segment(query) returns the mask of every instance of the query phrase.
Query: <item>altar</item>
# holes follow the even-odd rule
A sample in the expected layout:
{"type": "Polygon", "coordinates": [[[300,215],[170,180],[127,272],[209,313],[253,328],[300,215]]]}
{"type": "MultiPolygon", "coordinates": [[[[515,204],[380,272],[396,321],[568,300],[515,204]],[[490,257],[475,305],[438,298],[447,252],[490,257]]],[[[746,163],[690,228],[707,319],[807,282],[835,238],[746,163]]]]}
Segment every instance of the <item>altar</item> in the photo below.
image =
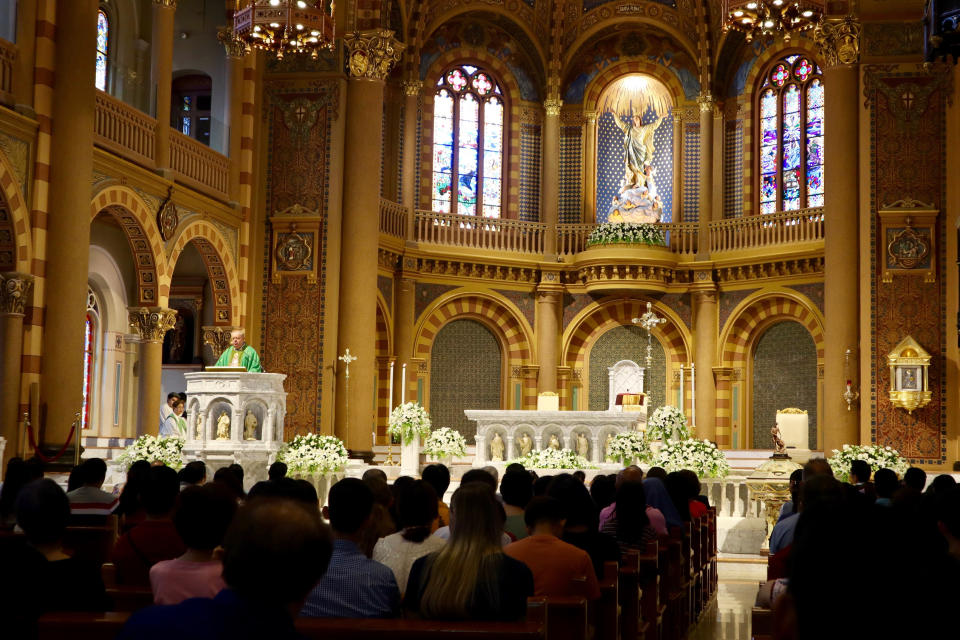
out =
{"type": "Polygon", "coordinates": [[[276,373],[250,373],[242,371],[209,371],[185,373],[188,401],[187,436],[183,451],[185,461],[202,460],[207,464],[209,478],[217,468],[236,463],[244,467],[246,489],[258,481],[266,479],[267,468],[274,460],[283,440],[283,427],[286,410],[286,393],[282,387],[287,375],[276,373]]]}
{"type": "Polygon", "coordinates": [[[490,444],[497,434],[505,445],[504,461],[520,457],[520,440],[525,436],[531,440],[532,451],[547,448],[552,436],[556,436],[562,448],[577,451],[578,435],[583,434],[588,443],[587,459],[596,464],[604,462],[604,447],[608,436],[636,428],[640,416],[636,413],[622,413],[614,411],[541,411],[519,410],[465,410],[466,417],[477,422],[475,466],[483,466],[491,460],[490,444]]]}

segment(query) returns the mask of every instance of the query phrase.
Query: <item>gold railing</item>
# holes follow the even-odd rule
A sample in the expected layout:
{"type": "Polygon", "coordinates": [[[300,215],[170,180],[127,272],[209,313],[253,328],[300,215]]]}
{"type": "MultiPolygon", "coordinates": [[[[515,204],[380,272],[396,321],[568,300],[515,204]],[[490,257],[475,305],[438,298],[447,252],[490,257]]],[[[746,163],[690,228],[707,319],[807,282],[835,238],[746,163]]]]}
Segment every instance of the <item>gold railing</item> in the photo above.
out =
{"type": "MultiPolygon", "coordinates": [[[[665,223],[657,226],[664,232],[667,246],[673,253],[683,256],[691,256],[697,253],[698,225],[694,223],[665,223]]],[[[597,225],[589,222],[589,224],[564,224],[558,225],[558,253],[563,256],[577,254],[587,248],[587,238],[597,225]]]]}
{"type": "Polygon", "coordinates": [[[824,237],[824,219],[823,208],[813,208],[801,210],[763,215],[729,219],[709,223],[710,245],[711,254],[726,251],[763,248],[773,246],[822,241],[824,237]]]}
{"type": "Polygon", "coordinates": [[[407,208],[402,205],[383,199],[380,200],[379,223],[379,228],[380,232],[394,237],[401,238],[405,237],[408,212],[407,208]]]}
{"type": "Polygon", "coordinates": [[[207,188],[224,197],[228,197],[229,187],[229,159],[200,142],[171,129],[170,150],[170,159],[171,169],[184,178],[184,182],[196,187],[207,188]]]}
{"type": "Polygon", "coordinates": [[[16,45],[4,39],[0,39],[0,101],[5,102],[12,102],[13,96],[13,84],[14,66],[18,51],[16,45]]]}
{"type": "Polygon", "coordinates": [[[533,254],[543,253],[546,225],[541,223],[436,213],[428,211],[416,211],[416,240],[421,243],[445,245],[463,248],[481,249],[533,254]]]}
{"type": "Polygon", "coordinates": [[[96,91],[95,125],[95,143],[123,157],[150,168],[154,168],[155,158],[154,152],[156,120],[101,91],[96,91]]]}

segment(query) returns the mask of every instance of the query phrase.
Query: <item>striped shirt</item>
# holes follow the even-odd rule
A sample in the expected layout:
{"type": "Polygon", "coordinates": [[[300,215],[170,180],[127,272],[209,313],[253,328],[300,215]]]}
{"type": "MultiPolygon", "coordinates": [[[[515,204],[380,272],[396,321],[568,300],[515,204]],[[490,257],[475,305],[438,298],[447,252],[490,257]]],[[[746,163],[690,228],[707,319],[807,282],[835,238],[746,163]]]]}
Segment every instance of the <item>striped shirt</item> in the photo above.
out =
{"type": "Polygon", "coordinates": [[[90,486],[83,486],[67,494],[70,505],[72,515],[109,516],[117,507],[119,498],[98,488],[90,486]]]}

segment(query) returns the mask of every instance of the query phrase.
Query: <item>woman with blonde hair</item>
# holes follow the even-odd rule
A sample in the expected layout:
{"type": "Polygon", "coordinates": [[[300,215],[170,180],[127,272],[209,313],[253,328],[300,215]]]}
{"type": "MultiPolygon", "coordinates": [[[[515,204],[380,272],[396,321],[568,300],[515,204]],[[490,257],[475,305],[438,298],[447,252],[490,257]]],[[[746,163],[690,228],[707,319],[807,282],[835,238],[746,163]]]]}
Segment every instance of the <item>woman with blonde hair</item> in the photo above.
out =
{"type": "Polygon", "coordinates": [[[411,568],[403,605],[408,614],[427,619],[519,620],[525,616],[527,598],[534,593],[533,575],[525,564],[507,556],[502,552],[501,541],[504,519],[492,491],[484,483],[467,483],[455,492],[451,501],[451,533],[447,545],[439,551],[418,559],[411,568]]]}

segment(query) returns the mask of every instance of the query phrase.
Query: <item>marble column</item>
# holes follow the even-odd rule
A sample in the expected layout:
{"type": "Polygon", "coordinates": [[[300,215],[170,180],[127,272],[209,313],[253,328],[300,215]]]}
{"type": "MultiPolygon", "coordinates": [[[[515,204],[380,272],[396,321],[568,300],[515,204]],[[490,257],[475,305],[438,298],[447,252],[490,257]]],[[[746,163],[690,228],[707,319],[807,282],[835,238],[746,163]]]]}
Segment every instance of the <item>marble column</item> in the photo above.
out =
{"type": "MultiPolygon", "coordinates": [[[[716,388],[713,371],[717,340],[717,297],[716,290],[712,288],[694,289],[694,345],[696,420],[697,420],[695,436],[700,439],[716,440],[716,388]]],[[[729,442],[717,443],[722,446],[730,446],[729,442]]]]}
{"type": "MultiPolygon", "coordinates": [[[[860,102],[858,65],[860,24],[852,20],[828,21],[814,33],[823,54],[824,84],[829,88],[825,93],[825,182],[824,232],[825,272],[830,275],[824,280],[824,311],[830,321],[824,333],[823,415],[818,418],[823,430],[824,451],[841,448],[842,444],[858,444],[860,412],[858,402],[849,409],[843,398],[847,376],[856,377],[854,372],[845,372],[845,353],[847,349],[859,354],[859,198],[859,116],[860,102]]],[[[861,388],[862,397],[869,398],[869,389],[861,388]]],[[[855,360],[850,367],[857,370],[859,363],[855,360]]]]}
{"type": "Polygon", "coordinates": [[[597,125],[598,111],[584,111],[585,121],[584,134],[582,142],[584,157],[584,208],[581,221],[586,222],[596,221],[596,189],[597,167],[597,125]]]}
{"type": "Polygon", "coordinates": [[[697,100],[700,108],[700,143],[699,202],[698,220],[699,226],[697,257],[704,259],[709,258],[709,224],[713,219],[713,187],[714,183],[713,158],[713,148],[714,102],[712,94],[706,93],[700,95],[697,100]]]}
{"type": "Polygon", "coordinates": [[[228,156],[230,161],[229,184],[230,199],[240,202],[240,181],[243,128],[242,124],[244,101],[244,74],[246,50],[243,43],[234,38],[230,29],[226,28],[218,34],[218,38],[224,46],[226,54],[228,75],[229,98],[228,121],[228,156]]]}
{"type": "Polygon", "coordinates": [[[157,435],[159,427],[159,408],[166,398],[161,398],[162,346],[164,335],[173,327],[176,317],[176,310],[158,307],[130,307],[129,312],[130,327],[138,335],[140,348],[139,361],[139,382],[137,410],[137,435],[157,435]]]}
{"type": "Polygon", "coordinates": [[[402,204],[408,211],[405,234],[407,241],[413,241],[415,237],[415,215],[418,196],[415,192],[416,180],[416,175],[418,168],[417,157],[419,150],[417,143],[417,130],[419,118],[421,95],[423,84],[420,80],[410,80],[402,82],[405,97],[404,112],[402,163],[402,204]]]}
{"type": "Polygon", "coordinates": [[[557,254],[557,230],[559,199],[559,118],[562,101],[557,97],[547,99],[544,103],[545,115],[542,133],[542,179],[541,222],[546,225],[544,244],[544,255],[548,260],[557,254]]]}
{"type": "MultiPolygon", "coordinates": [[[[559,330],[559,313],[561,292],[553,289],[542,289],[537,292],[536,317],[536,334],[539,360],[538,393],[557,392],[557,378],[559,330]]],[[[549,275],[559,280],[558,274],[550,273],[549,275]]]]}
{"type": "Polygon", "coordinates": [[[347,85],[342,236],[340,271],[339,343],[337,353],[342,354],[347,348],[358,359],[350,365],[350,385],[346,384],[344,366],[337,362],[335,431],[350,450],[364,455],[371,452],[370,434],[375,428],[374,389],[375,367],[376,302],[371,293],[377,288],[378,246],[377,226],[379,213],[380,171],[384,78],[400,56],[403,45],[395,40],[391,30],[376,29],[347,35],[345,42],[349,55],[349,80],[347,85]]]}
{"type": "MultiPolygon", "coordinates": [[[[393,396],[391,407],[415,399],[416,389],[411,382],[415,366],[412,360],[414,344],[415,300],[415,280],[407,274],[400,274],[397,278],[395,289],[396,293],[395,315],[394,319],[395,333],[394,340],[396,359],[394,367],[393,396]],[[405,364],[407,376],[405,385],[402,379],[405,364]],[[406,398],[401,395],[403,389],[406,389],[406,398]]],[[[413,262],[412,258],[406,257],[402,260],[413,262]]]]}
{"type": "Polygon", "coordinates": [[[20,429],[19,402],[24,312],[29,299],[32,286],[32,276],[18,273],[5,273],[0,275],[0,334],[3,338],[0,348],[0,379],[4,380],[0,388],[0,436],[6,439],[7,444],[3,452],[3,468],[10,458],[18,454],[22,445],[19,441],[20,429]]]}
{"type": "Polygon", "coordinates": [[[152,63],[152,79],[154,86],[154,101],[156,122],[155,139],[155,165],[158,170],[170,169],[172,65],[174,29],[174,22],[177,0],[153,0],[152,63]]]}
{"type": "MultiPolygon", "coordinates": [[[[77,412],[81,410],[84,334],[84,312],[86,308],[90,231],[91,176],[93,172],[93,129],[95,94],[95,56],[77,53],[95,51],[97,0],[58,0],[56,4],[57,23],[53,96],[49,194],[47,214],[38,216],[37,226],[46,229],[43,328],[40,401],[44,424],[34,419],[34,428],[43,433],[43,444],[57,451],[66,441],[77,412]]],[[[63,459],[72,459],[72,447],[63,459]]]]}

